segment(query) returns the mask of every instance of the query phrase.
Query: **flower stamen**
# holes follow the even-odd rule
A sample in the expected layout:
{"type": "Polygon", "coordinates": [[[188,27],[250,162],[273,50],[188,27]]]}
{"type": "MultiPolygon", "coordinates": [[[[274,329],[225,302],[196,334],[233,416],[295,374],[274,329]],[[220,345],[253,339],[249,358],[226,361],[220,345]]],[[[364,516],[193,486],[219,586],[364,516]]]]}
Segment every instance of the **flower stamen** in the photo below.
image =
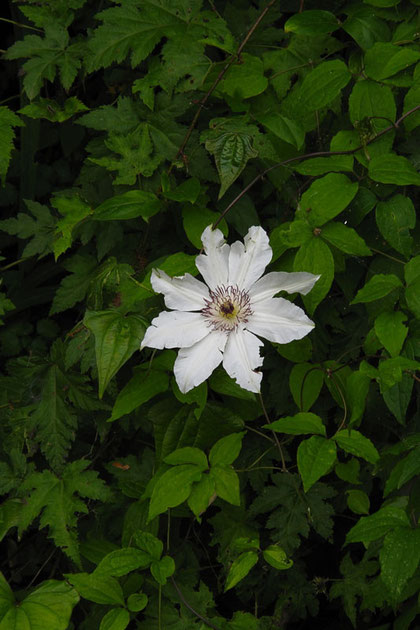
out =
{"type": "Polygon", "coordinates": [[[240,290],[237,285],[219,285],[214,291],[210,290],[210,299],[204,298],[205,306],[201,312],[208,321],[208,325],[215,330],[230,332],[238,327],[238,325],[246,323],[252,313],[249,294],[244,290],[240,290]]]}

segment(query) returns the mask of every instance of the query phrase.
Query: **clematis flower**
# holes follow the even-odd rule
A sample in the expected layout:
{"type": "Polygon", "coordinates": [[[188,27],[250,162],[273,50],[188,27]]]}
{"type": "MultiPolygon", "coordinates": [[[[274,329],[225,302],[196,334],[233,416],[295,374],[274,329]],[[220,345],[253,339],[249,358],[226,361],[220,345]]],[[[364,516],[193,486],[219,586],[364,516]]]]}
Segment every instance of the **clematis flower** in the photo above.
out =
{"type": "Polygon", "coordinates": [[[180,348],[174,367],[175,378],[181,392],[185,393],[205,381],[222,361],[224,369],[241,387],[252,392],[259,392],[262,375],[257,369],[262,365],[263,359],[260,355],[260,349],[263,344],[259,337],[282,345],[303,337],[311,331],[314,325],[301,308],[282,298],[274,297],[279,291],[308,293],[319,277],[307,272],[273,272],[261,277],[272,256],[272,252],[267,235],[263,228],[254,226],[249,229],[243,243],[238,241],[228,246],[220,229],[212,230],[210,225],[202,234],[204,253],[197,256],[196,265],[206,284],[187,273],[183,276],[171,278],[162,270],[152,270],[151,283],[155,291],[164,295],[165,305],[172,311],[163,311],[153,320],[144,337],[141,347],[164,348],[180,348]]]}

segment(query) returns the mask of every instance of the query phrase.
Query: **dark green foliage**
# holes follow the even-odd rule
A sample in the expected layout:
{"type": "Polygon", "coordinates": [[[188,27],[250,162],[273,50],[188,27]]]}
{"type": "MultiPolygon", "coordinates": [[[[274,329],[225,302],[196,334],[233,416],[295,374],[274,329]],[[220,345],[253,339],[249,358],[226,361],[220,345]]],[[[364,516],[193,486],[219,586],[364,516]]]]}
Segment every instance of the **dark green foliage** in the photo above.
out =
{"type": "Polygon", "coordinates": [[[3,93],[0,109],[0,356],[0,536],[3,561],[0,576],[0,630],[135,630],[245,630],[366,628],[415,630],[419,611],[420,511],[420,228],[415,216],[419,201],[420,58],[417,0],[376,0],[312,2],[223,0],[24,0],[5,4],[13,29],[4,40],[3,93]],[[206,382],[183,395],[174,378],[175,350],[139,350],[146,329],[164,306],[150,284],[153,267],[173,276],[195,275],[202,231],[215,223],[231,243],[259,224],[269,233],[274,256],[268,271],[307,271],[322,276],[308,295],[295,298],[316,323],[309,337],[283,345],[264,343],[262,397],[242,389],[219,367],[206,382]]]}

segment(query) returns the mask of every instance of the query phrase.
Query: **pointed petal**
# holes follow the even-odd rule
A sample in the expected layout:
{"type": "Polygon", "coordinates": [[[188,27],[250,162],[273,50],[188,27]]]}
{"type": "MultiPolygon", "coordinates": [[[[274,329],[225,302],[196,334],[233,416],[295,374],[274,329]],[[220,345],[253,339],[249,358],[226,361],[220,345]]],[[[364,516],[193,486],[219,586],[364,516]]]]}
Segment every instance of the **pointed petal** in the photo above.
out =
{"type": "Polygon", "coordinates": [[[174,372],[177,383],[181,392],[185,393],[197,386],[206,380],[221,362],[223,357],[222,352],[225,346],[227,339],[227,334],[215,331],[211,331],[205,338],[188,348],[181,348],[174,365],[174,372]]]}
{"type": "Polygon", "coordinates": [[[262,301],[272,297],[280,291],[285,291],[289,293],[299,292],[305,295],[310,291],[320,276],[305,272],[295,272],[291,273],[283,272],[272,272],[267,274],[252,285],[249,291],[251,302],[254,303],[262,301]]]}
{"type": "Polygon", "coordinates": [[[146,346],[159,349],[168,348],[189,347],[196,343],[209,334],[209,328],[206,321],[200,313],[195,313],[175,311],[169,312],[163,310],[158,317],[152,320],[151,326],[147,329],[141,345],[141,349],[146,346]]]}
{"type": "Polygon", "coordinates": [[[234,243],[231,247],[229,258],[229,285],[237,285],[241,289],[249,289],[254,282],[260,278],[272,257],[272,250],[270,246],[268,237],[264,229],[259,226],[252,226],[245,237],[244,244],[238,241],[234,243]]]}
{"type": "Polygon", "coordinates": [[[228,265],[230,246],[226,244],[223,234],[219,229],[213,230],[208,226],[204,231],[202,235],[202,240],[205,252],[205,254],[200,254],[196,259],[196,265],[208,286],[213,289],[221,285],[226,285],[228,280],[228,265]]]}
{"type": "Polygon", "coordinates": [[[294,340],[300,339],[308,334],[314,328],[314,323],[309,319],[301,308],[282,298],[272,298],[263,302],[257,303],[256,307],[252,315],[248,319],[246,326],[250,331],[273,342],[284,344],[294,340]]]}
{"type": "Polygon", "coordinates": [[[181,277],[176,277],[172,278],[163,271],[153,269],[151,276],[151,283],[155,292],[164,294],[165,305],[169,308],[184,311],[197,311],[202,309],[206,306],[204,300],[209,298],[208,287],[188,273],[181,277]]]}
{"type": "Polygon", "coordinates": [[[257,337],[245,330],[238,329],[230,333],[223,357],[223,366],[227,373],[244,389],[258,393],[260,389],[262,374],[254,371],[258,367],[262,365],[264,359],[260,356],[259,349],[263,344],[257,337]]]}

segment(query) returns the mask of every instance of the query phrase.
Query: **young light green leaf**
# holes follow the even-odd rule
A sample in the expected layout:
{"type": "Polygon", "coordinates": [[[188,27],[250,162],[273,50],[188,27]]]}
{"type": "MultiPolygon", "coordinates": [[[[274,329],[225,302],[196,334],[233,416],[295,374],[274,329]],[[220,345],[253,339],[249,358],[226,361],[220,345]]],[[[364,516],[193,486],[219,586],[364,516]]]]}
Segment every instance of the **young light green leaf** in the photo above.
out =
{"type": "Polygon", "coordinates": [[[400,194],[398,194],[387,200],[377,204],[376,209],[376,223],[382,235],[394,249],[408,257],[412,251],[413,239],[408,230],[415,228],[416,216],[414,206],[410,198],[400,194]]]}
{"type": "Polygon", "coordinates": [[[371,251],[363,239],[359,236],[355,230],[341,223],[332,221],[326,224],[322,229],[320,233],[321,238],[325,240],[338,249],[348,254],[352,254],[360,256],[371,256],[371,251]]]}
{"type": "Polygon", "coordinates": [[[124,316],[120,311],[87,311],[83,322],[93,333],[95,337],[95,350],[99,381],[99,397],[102,398],[104,392],[111,379],[138,348],[146,328],[143,319],[135,315],[124,316]]]}
{"type": "Polygon", "coordinates": [[[137,547],[148,554],[150,560],[160,560],[163,550],[163,544],[161,540],[151,533],[147,531],[140,530],[138,529],[134,535],[134,541],[137,547]]]}
{"type": "Polygon", "coordinates": [[[323,384],[323,372],[319,365],[307,363],[299,363],[292,367],[289,379],[290,390],[296,405],[302,411],[308,411],[318,398],[323,384]]]}
{"type": "Polygon", "coordinates": [[[169,455],[166,456],[163,461],[168,464],[172,465],[185,464],[194,464],[204,471],[208,466],[207,458],[205,454],[202,450],[195,447],[184,447],[174,451],[169,455]]]}
{"type": "Polygon", "coordinates": [[[420,559],[420,529],[401,526],[387,533],[379,555],[381,568],[381,578],[391,594],[393,603],[397,603],[408,580],[418,568],[420,559]]]}
{"type": "Polygon", "coordinates": [[[358,184],[352,181],[343,174],[335,173],[331,173],[321,178],[315,180],[301,198],[300,205],[300,213],[305,216],[310,225],[314,228],[318,228],[335,217],[345,209],[351,202],[355,196],[358,190],[358,184]]]}
{"type": "Polygon", "coordinates": [[[293,271],[306,271],[321,276],[309,294],[302,298],[309,315],[312,315],[318,305],[327,294],[331,286],[334,276],[334,260],[329,247],[318,237],[314,236],[308,242],[303,244],[299,249],[295,257],[293,267],[293,271]]]}
{"type": "Polygon", "coordinates": [[[292,32],[303,35],[311,36],[315,37],[321,35],[331,33],[339,28],[339,22],[332,12],[316,9],[314,10],[308,10],[298,13],[296,13],[285,22],[284,27],[285,32],[292,32]]]}
{"type": "Polygon", "coordinates": [[[360,490],[356,489],[346,490],[347,498],[347,505],[351,511],[357,514],[369,514],[370,507],[370,503],[369,496],[364,492],[360,490]]]}
{"type": "Polygon", "coordinates": [[[216,496],[214,479],[209,474],[204,474],[199,482],[195,483],[192,488],[190,495],[187,501],[189,507],[197,518],[204,512],[205,512],[211,503],[212,499],[216,496]]]}
{"type": "Polygon", "coordinates": [[[61,105],[54,100],[45,98],[39,98],[35,101],[25,106],[19,110],[19,113],[34,119],[46,119],[52,122],[63,122],[67,120],[77,113],[90,109],[85,105],[76,97],[70,97],[65,100],[63,105],[61,105]]]}
{"type": "Polygon", "coordinates": [[[409,329],[402,323],[407,320],[407,316],[400,311],[383,312],[376,318],[374,326],[375,332],[379,340],[393,358],[400,354],[409,329]]]}
{"type": "Polygon", "coordinates": [[[169,378],[166,372],[159,370],[152,370],[145,374],[144,371],[135,368],[134,375],[117,395],[109,422],[113,422],[121,417],[130,413],[153,398],[156,395],[167,390],[169,385],[169,378]]]}
{"type": "Polygon", "coordinates": [[[211,449],[209,455],[209,461],[211,466],[221,465],[222,466],[227,466],[233,463],[238,456],[241,450],[243,438],[245,434],[244,432],[239,432],[228,435],[222,438],[215,443],[211,449]]]}
{"type": "Polygon", "coordinates": [[[246,576],[258,561],[258,554],[254,551],[246,551],[236,558],[232,564],[226,579],[225,592],[232,588],[246,576]]]}
{"type": "Polygon", "coordinates": [[[159,560],[153,561],[150,567],[151,574],[157,582],[161,585],[165,585],[167,581],[167,578],[171,576],[175,571],[175,563],[173,559],[169,556],[165,556],[159,560]]]}
{"type": "Polygon", "coordinates": [[[214,482],[216,494],[224,500],[233,505],[239,506],[240,504],[239,479],[237,474],[231,467],[227,466],[215,465],[210,470],[210,475],[214,482]]]}
{"type": "Polygon", "coordinates": [[[299,413],[294,416],[287,416],[275,421],[270,424],[263,425],[263,427],[281,433],[296,435],[315,434],[326,435],[326,430],[321,418],[313,413],[299,413]]]}
{"type": "Polygon", "coordinates": [[[346,544],[357,542],[362,542],[366,545],[370,542],[377,540],[386,534],[390,530],[400,526],[409,527],[410,524],[406,512],[401,508],[390,505],[380,509],[375,513],[369,516],[360,518],[358,522],[350,529],[346,537],[346,544]]]}
{"type": "Polygon", "coordinates": [[[393,274],[376,274],[358,291],[351,303],[352,304],[372,302],[384,297],[396,289],[402,287],[402,284],[398,277],[393,274]]]}
{"type": "Polygon", "coordinates": [[[191,491],[192,484],[200,480],[202,473],[201,468],[195,465],[189,464],[184,464],[172,468],[168,470],[159,478],[154,486],[150,503],[148,520],[151,520],[171,507],[176,507],[185,501],[188,497],[191,491]]]}
{"type": "Polygon", "coordinates": [[[126,609],[118,607],[120,608],[114,608],[108,611],[102,619],[100,625],[99,630],[125,630],[130,622],[130,617],[129,613],[126,609]]]}
{"type": "Polygon", "coordinates": [[[336,442],[338,446],[348,453],[358,456],[373,464],[377,462],[379,458],[379,453],[371,441],[356,430],[341,430],[332,437],[336,442]]]}
{"type": "Polygon", "coordinates": [[[283,570],[291,568],[293,565],[293,561],[287,558],[287,555],[284,550],[280,547],[276,545],[271,545],[264,550],[263,551],[263,556],[267,563],[279,570],[283,570]]]}
{"type": "Polygon", "coordinates": [[[134,612],[139,612],[147,606],[148,602],[148,596],[144,593],[134,593],[127,598],[127,606],[129,611],[134,612]]]}
{"type": "Polygon", "coordinates": [[[305,493],[309,490],[319,478],[328,473],[332,467],[336,459],[336,447],[334,442],[319,436],[314,436],[304,441],[299,445],[297,453],[297,461],[299,472],[301,476],[305,493]]]}
{"type": "Polygon", "coordinates": [[[51,205],[57,209],[62,216],[57,222],[55,229],[55,237],[53,245],[54,256],[56,260],[63,253],[72,245],[73,239],[72,234],[75,227],[82,221],[86,219],[92,212],[90,205],[85,202],[78,196],[69,197],[61,196],[54,196],[51,201],[51,205]]]}
{"type": "Polygon", "coordinates": [[[141,190],[131,190],[119,195],[115,196],[107,200],[98,206],[95,210],[92,218],[99,221],[114,221],[127,220],[142,217],[147,223],[149,218],[158,213],[162,206],[162,202],[153,193],[141,190]]]}
{"type": "Polygon", "coordinates": [[[412,163],[404,156],[389,153],[384,155],[379,155],[371,159],[368,166],[368,172],[371,179],[375,181],[388,184],[407,185],[420,185],[420,175],[417,171],[412,163]]]}

